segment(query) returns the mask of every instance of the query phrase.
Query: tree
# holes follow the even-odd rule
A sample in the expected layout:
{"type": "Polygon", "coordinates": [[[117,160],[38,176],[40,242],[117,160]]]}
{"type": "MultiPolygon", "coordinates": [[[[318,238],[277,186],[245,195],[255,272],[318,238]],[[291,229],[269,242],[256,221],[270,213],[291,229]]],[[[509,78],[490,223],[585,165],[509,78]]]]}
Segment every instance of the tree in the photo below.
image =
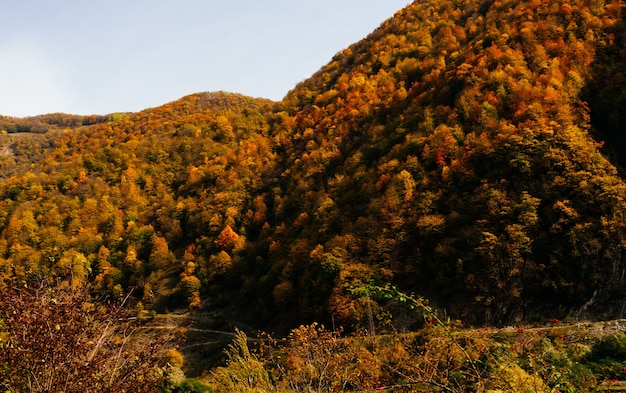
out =
{"type": "Polygon", "coordinates": [[[217,240],[217,244],[222,250],[229,251],[235,250],[239,248],[243,245],[244,239],[237,234],[228,224],[222,231],[219,235],[217,240]]]}
{"type": "Polygon", "coordinates": [[[200,307],[201,305],[200,291],[202,287],[201,281],[194,275],[193,276],[193,271],[189,273],[181,273],[181,279],[177,287],[180,294],[185,298],[187,302],[189,307],[193,309],[200,307]]]}
{"type": "Polygon", "coordinates": [[[166,269],[170,265],[173,260],[172,254],[169,250],[168,244],[165,238],[157,235],[152,235],[152,247],[149,258],[150,263],[152,268],[158,270],[162,269],[166,269]]]}

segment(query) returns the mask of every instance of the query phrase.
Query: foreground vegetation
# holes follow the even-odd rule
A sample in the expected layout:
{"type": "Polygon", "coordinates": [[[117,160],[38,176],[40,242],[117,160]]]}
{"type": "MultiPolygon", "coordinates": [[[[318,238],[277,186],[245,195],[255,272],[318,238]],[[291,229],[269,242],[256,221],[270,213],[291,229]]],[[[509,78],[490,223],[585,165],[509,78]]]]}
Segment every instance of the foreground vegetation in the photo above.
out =
{"type": "Polygon", "coordinates": [[[375,300],[388,300],[387,306],[399,306],[407,310],[416,322],[421,321],[421,328],[412,333],[400,333],[391,328],[397,315],[386,313],[388,320],[380,320],[370,325],[368,330],[345,334],[341,330],[329,329],[316,323],[295,328],[283,339],[278,340],[264,333],[252,341],[240,330],[225,351],[225,366],[216,368],[202,380],[218,392],[434,392],[535,393],[620,391],[624,389],[626,377],[626,320],[590,323],[562,322],[554,318],[541,327],[463,328],[460,321],[442,320],[425,299],[400,292],[394,287],[370,288],[375,295],[369,300],[378,305],[375,300]],[[375,329],[392,329],[377,336],[375,329]]]}
{"type": "Polygon", "coordinates": [[[594,324],[560,325],[556,323],[545,328],[464,330],[447,326],[428,326],[416,333],[378,336],[358,335],[343,336],[316,324],[296,328],[284,341],[265,340],[256,351],[250,350],[245,334],[240,332],[227,351],[227,366],[218,368],[205,381],[218,392],[370,392],[378,391],[397,392],[524,392],[532,393],[565,392],[588,392],[622,390],[619,380],[626,379],[626,336],[622,331],[602,334],[594,331],[594,324]]]}
{"type": "Polygon", "coordinates": [[[83,285],[65,289],[52,286],[43,278],[38,281],[23,282],[18,280],[9,281],[2,289],[0,300],[0,389],[7,392],[152,392],[163,380],[163,373],[159,367],[163,340],[136,342],[135,331],[122,305],[95,303],[83,285]]]}
{"type": "MultiPolygon", "coordinates": [[[[542,327],[465,329],[456,322],[442,321],[423,299],[402,295],[410,309],[423,321],[420,329],[413,333],[392,332],[381,334],[363,331],[348,334],[315,323],[294,328],[283,340],[264,334],[251,339],[239,329],[224,354],[225,365],[208,370],[196,379],[185,378],[184,346],[180,353],[162,332],[157,337],[147,332],[159,328],[149,322],[154,316],[130,318],[127,308],[95,302],[81,290],[68,290],[30,282],[7,286],[0,301],[0,386],[7,392],[157,392],[163,393],[254,392],[491,392],[593,392],[621,390],[626,376],[626,320],[598,323],[564,323],[554,320],[542,327]]],[[[134,309],[141,316],[144,310],[134,309]]]]}

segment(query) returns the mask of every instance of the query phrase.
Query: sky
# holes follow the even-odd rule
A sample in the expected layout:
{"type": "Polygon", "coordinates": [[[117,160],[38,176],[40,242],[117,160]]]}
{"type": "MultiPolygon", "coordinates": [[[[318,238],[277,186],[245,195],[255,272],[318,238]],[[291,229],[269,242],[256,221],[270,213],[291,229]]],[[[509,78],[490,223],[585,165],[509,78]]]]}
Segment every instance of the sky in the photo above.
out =
{"type": "Polygon", "coordinates": [[[398,10],[409,4],[409,0],[98,0],[0,0],[0,12],[3,20],[0,26],[0,115],[22,117],[57,112],[85,115],[136,111],[161,105],[192,93],[220,90],[279,100],[291,89],[330,61],[336,53],[365,37],[398,10]]]}

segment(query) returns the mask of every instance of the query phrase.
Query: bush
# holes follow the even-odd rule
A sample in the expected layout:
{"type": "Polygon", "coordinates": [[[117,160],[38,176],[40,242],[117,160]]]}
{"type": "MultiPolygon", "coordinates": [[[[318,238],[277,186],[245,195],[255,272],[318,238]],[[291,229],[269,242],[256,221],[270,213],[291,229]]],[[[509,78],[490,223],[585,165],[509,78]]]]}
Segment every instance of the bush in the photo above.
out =
{"type": "Polygon", "coordinates": [[[155,392],[163,379],[160,366],[162,346],[162,341],[143,341],[139,345],[134,334],[136,330],[128,316],[133,314],[121,306],[94,303],[85,287],[59,289],[44,281],[26,283],[8,279],[6,287],[1,287],[0,306],[0,384],[2,391],[21,392],[64,392],[68,393],[111,392],[155,392]]]}
{"type": "Polygon", "coordinates": [[[268,392],[273,390],[268,374],[264,367],[263,362],[253,353],[249,350],[245,333],[237,330],[235,338],[225,351],[227,359],[227,366],[218,368],[209,376],[209,383],[214,386],[218,387],[220,392],[229,393],[238,393],[253,392],[257,393],[268,392]]]}
{"type": "Polygon", "coordinates": [[[175,392],[180,393],[213,393],[213,390],[209,387],[194,379],[186,379],[175,392]]]}
{"type": "Polygon", "coordinates": [[[588,358],[591,361],[609,360],[626,361],[626,334],[620,332],[602,337],[599,341],[594,344],[588,358]]]}
{"type": "Polygon", "coordinates": [[[175,367],[181,368],[183,366],[184,362],[184,357],[178,350],[174,349],[170,349],[165,352],[164,357],[165,362],[175,367]]]}
{"type": "MultiPolygon", "coordinates": [[[[186,378],[179,381],[167,381],[165,385],[160,389],[161,393],[213,393],[214,391],[209,387],[194,379],[186,378]]],[[[179,374],[182,374],[182,370],[181,372],[178,368],[179,374]]],[[[184,378],[184,375],[181,376],[184,378]]]]}

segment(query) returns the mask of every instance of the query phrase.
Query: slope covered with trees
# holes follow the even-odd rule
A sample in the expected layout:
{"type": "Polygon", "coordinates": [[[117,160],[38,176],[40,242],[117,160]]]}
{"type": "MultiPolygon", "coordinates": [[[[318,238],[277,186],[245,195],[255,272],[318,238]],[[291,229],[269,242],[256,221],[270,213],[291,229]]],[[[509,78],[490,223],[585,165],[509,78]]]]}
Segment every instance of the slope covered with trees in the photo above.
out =
{"type": "MultiPolygon", "coordinates": [[[[607,304],[622,297],[624,262],[624,184],[615,167],[603,156],[593,135],[619,135],[619,96],[593,96],[598,86],[607,84],[607,71],[624,72],[619,49],[625,47],[622,2],[470,1],[419,2],[408,6],[364,40],[342,52],[312,78],[299,85],[284,99],[275,132],[280,166],[287,168],[272,198],[276,226],[267,259],[275,270],[274,302],[297,300],[300,311],[352,318],[358,309],[349,290],[372,281],[379,283],[391,281],[429,297],[461,319],[499,323],[557,314],[616,311],[607,304]],[[592,95],[593,110],[584,99],[592,95]],[[617,114],[608,120],[604,115],[606,111],[617,114]]],[[[610,91],[621,91],[620,79],[612,79],[617,83],[610,91]]]]}
{"type": "Polygon", "coordinates": [[[139,288],[137,294],[149,301],[158,298],[157,287],[167,276],[174,275],[173,288],[165,286],[163,292],[183,296],[178,305],[199,306],[200,277],[205,282],[230,266],[230,252],[242,247],[245,238],[236,234],[243,222],[248,204],[261,186],[262,167],[271,170],[272,153],[266,139],[268,128],[266,117],[268,102],[232,95],[216,93],[194,95],[162,107],[87,127],[49,131],[38,143],[46,149],[45,154],[36,154],[34,150],[15,150],[15,160],[31,161],[29,170],[7,178],[1,188],[2,235],[0,268],[5,275],[54,275],[63,283],[89,281],[94,289],[117,297],[132,287],[139,288]],[[209,261],[211,256],[220,257],[218,264],[209,261]]]}
{"type": "Polygon", "coordinates": [[[292,326],[303,321],[329,321],[355,328],[383,310],[384,303],[372,304],[369,289],[391,283],[405,292],[421,294],[453,316],[470,323],[505,323],[563,316],[605,317],[618,315],[623,305],[626,186],[618,170],[622,136],[624,17],[620,1],[464,0],[414,1],[369,36],[336,55],[329,64],[277,102],[224,93],[202,93],[134,114],[84,118],[60,115],[38,119],[51,126],[41,133],[15,136],[24,120],[0,118],[8,132],[1,136],[5,160],[0,169],[0,276],[52,276],[65,288],[89,283],[92,292],[117,298],[133,287],[136,298],[152,308],[227,308],[240,318],[251,316],[257,325],[292,326]],[[609,75],[614,82],[609,89],[604,83],[609,75]]]}

